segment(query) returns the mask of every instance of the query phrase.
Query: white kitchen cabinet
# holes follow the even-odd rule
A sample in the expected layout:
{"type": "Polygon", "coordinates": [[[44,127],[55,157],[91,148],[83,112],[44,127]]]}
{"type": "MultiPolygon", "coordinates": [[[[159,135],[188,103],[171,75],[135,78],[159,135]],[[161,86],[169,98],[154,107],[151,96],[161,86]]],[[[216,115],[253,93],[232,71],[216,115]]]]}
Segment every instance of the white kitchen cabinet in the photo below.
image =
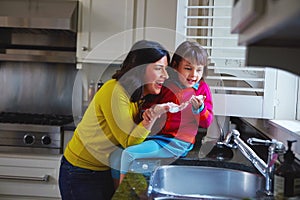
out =
{"type": "Polygon", "coordinates": [[[59,168],[61,155],[27,155],[5,154],[0,154],[0,199],[32,199],[30,200],[39,199],[39,200],[46,199],[61,199],[60,196],[58,184],[59,168]]]}
{"type": "Polygon", "coordinates": [[[135,40],[145,39],[150,40],[156,41],[160,43],[172,53],[176,47],[176,39],[184,37],[183,35],[176,31],[177,15],[177,0],[149,0],[151,1],[143,0],[138,0],[136,7],[137,7],[136,12],[136,25],[137,29],[135,35],[135,40]]]}
{"type": "Polygon", "coordinates": [[[129,50],[133,42],[133,33],[132,29],[134,26],[134,0],[83,0],[79,0],[79,22],[77,44],[77,62],[96,63],[109,63],[112,61],[122,60],[122,56],[129,50]]]}
{"type": "Polygon", "coordinates": [[[176,30],[177,0],[153,0],[149,1],[143,0],[136,1],[132,0],[100,0],[79,0],[79,21],[77,43],[77,61],[81,63],[118,63],[122,61],[135,41],[143,39],[158,41],[171,51],[175,50],[175,41],[178,34],[176,30]]]}

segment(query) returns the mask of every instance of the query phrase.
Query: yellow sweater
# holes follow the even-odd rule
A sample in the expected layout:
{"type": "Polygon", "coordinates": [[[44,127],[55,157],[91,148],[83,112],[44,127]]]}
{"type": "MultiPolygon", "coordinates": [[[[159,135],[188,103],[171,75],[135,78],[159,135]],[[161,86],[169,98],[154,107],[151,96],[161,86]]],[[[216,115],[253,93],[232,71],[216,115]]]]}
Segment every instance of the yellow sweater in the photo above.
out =
{"type": "Polygon", "coordinates": [[[128,95],[122,86],[114,79],[106,82],[96,94],[87,109],[81,121],[78,125],[71,140],[68,144],[64,153],[64,155],[69,162],[74,165],[82,168],[100,171],[109,169],[109,154],[113,151],[120,145],[124,148],[133,145],[141,143],[147,137],[150,132],[141,123],[137,125],[134,123],[133,118],[138,112],[138,104],[130,101],[128,95]]]}

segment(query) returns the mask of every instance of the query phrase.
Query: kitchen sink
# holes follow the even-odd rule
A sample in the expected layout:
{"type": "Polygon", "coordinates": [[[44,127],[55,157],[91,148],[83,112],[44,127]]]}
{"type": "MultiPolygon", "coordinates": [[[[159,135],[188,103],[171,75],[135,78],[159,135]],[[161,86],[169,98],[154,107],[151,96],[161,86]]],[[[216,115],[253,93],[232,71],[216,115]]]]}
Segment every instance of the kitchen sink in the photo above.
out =
{"type": "Polygon", "coordinates": [[[240,199],[257,198],[263,194],[264,186],[264,177],[258,174],[237,170],[213,167],[199,166],[185,166],[167,165],[158,167],[153,173],[150,178],[148,190],[148,195],[149,199],[179,199],[240,199]]]}

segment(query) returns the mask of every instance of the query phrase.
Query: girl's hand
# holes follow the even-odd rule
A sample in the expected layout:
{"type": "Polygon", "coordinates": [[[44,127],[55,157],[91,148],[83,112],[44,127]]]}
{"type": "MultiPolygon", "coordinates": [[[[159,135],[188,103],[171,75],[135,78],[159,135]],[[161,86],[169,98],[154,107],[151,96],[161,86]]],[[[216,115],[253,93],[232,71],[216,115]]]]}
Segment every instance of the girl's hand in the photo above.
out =
{"type": "Polygon", "coordinates": [[[154,117],[158,117],[158,118],[163,114],[169,111],[171,105],[169,104],[171,103],[162,103],[164,104],[159,104],[155,105],[153,109],[154,113],[154,117]]]}
{"type": "Polygon", "coordinates": [[[190,101],[192,105],[195,110],[199,109],[202,105],[203,104],[206,97],[206,96],[201,95],[195,96],[193,95],[190,100],[190,101]]]}

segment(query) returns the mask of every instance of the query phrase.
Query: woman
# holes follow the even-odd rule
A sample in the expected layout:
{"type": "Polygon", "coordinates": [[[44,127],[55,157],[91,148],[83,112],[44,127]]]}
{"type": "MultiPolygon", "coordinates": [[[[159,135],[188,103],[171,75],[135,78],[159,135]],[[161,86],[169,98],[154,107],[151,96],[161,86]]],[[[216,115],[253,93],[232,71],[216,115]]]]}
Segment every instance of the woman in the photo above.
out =
{"type": "Polygon", "coordinates": [[[150,132],[151,128],[158,117],[168,109],[167,107],[153,113],[153,108],[145,110],[145,114],[150,117],[144,120],[139,116],[141,103],[145,102],[147,96],[160,93],[163,83],[168,77],[166,69],[169,63],[170,59],[169,53],[158,43],[151,41],[142,40],[134,44],[118,71],[113,75],[112,79],[106,82],[95,95],[87,109],[81,121],[77,127],[72,138],[66,148],[61,163],[59,179],[59,185],[62,199],[68,200],[77,199],[102,200],[111,199],[114,189],[108,160],[110,154],[120,146],[123,148],[141,143],[147,137],[150,132]]]}

